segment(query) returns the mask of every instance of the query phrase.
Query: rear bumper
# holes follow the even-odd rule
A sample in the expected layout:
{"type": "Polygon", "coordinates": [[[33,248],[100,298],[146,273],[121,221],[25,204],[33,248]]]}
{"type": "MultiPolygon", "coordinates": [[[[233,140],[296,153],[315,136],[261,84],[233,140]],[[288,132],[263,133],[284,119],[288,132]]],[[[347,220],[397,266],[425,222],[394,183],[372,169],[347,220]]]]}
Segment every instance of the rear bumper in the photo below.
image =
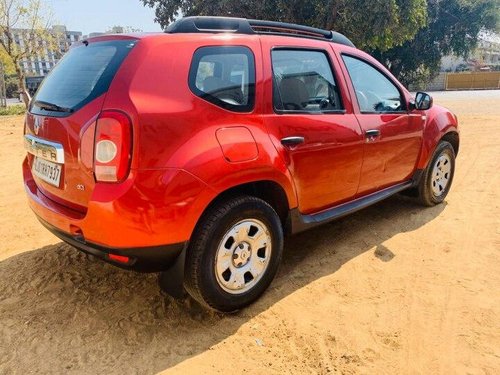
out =
{"type": "Polygon", "coordinates": [[[186,248],[186,242],[161,246],[146,247],[138,248],[113,248],[100,245],[87,241],[82,236],[74,235],[64,232],[37,216],[40,222],[51,232],[60,239],[74,247],[84,252],[95,256],[107,262],[124,269],[142,272],[159,272],[167,270],[174,264],[176,260],[186,248]],[[121,262],[115,261],[109,257],[109,253],[129,258],[127,262],[121,262]]]}
{"type": "MultiPolygon", "coordinates": [[[[189,240],[200,215],[215,195],[212,189],[189,173],[178,169],[148,170],[144,171],[132,170],[128,179],[120,184],[96,184],[93,190],[85,212],[76,211],[47,197],[37,185],[26,159],[23,166],[24,184],[30,207],[40,219],[62,232],[85,238],[87,242],[108,248],[119,249],[161,247],[165,245],[184,243],[189,240]]],[[[65,185],[64,189],[71,189],[65,185]]]]}
{"type": "Polygon", "coordinates": [[[37,185],[26,159],[23,165],[24,184],[29,205],[43,225],[58,237],[77,248],[123,268],[146,272],[166,271],[182,252],[201,213],[215,194],[212,189],[195,177],[185,171],[173,169],[138,171],[132,170],[128,179],[123,184],[96,184],[85,212],[76,211],[45,196],[37,185]],[[124,264],[110,258],[109,254],[130,257],[124,264]]]}

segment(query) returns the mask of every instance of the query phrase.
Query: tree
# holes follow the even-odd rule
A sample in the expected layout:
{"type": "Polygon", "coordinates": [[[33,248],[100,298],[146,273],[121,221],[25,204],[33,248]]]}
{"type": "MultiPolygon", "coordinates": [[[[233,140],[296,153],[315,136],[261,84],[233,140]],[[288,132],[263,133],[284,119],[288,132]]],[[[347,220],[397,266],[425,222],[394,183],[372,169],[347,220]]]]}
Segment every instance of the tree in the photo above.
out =
{"type": "Polygon", "coordinates": [[[40,0],[0,0],[0,48],[2,51],[1,56],[7,57],[7,61],[13,65],[15,73],[17,77],[19,86],[24,102],[27,107],[31,98],[29,93],[26,87],[25,76],[22,65],[22,60],[37,56],[47,47],[54,50],[58,38],[49,28],[51,18],[47,11],[47,6],[40,0]]]}
{"type": "Polygon", "coordinates": [[[390,69],[395,76],[406,84],[419,83],[430,79],[439,72],[442,56],[450,54],[467,57],[476,47],[481,30],[499,30],[498,20],[500,9],[500,0],[331,0],[141,0],[145,5],[155,8],[157,21],[164,28],[181,14],[186,16],[199,15],[214,15],[266,19],[303,24],[342,32],[350,38],[356,46],[372,54],[390,69]]]}
{"type": "Polygon", "coordinates": [[[498,28],[498,23],[500,4],[499,0],[428,0],[428,21],[427,26],[419,30],[415,38],[389,50],[385,51],[378,49],[371,51],[380,61],[388,67],[397,78],[407,85],[414,84],[418,85],[430,80],[438,74],[443,56],[451,54],[466,57],[476,48],[480,32],[487,29],[494,30],[498,28]]]}
{"type": "Polygon", "coordinates": [[[12,74],[15,73],[15,68],[10,57],[9,56],[3,48],[0,48],[0,63],[3,67],[6,75],[12,74]]]}
{"type": "Polygon", "coordinates": [[[211,15],[266,19],[303,24],[321,28],[332,29],[344,33],[360,48],[364,48],[385,50],[398,45],[414,37],[418,30],[426,24],[426,0],[305,0],[161,0],[142,0],[144,5],[155,8],[156,20],[164,28],[180,14],[187,16],[200,15],[211,15]]]}

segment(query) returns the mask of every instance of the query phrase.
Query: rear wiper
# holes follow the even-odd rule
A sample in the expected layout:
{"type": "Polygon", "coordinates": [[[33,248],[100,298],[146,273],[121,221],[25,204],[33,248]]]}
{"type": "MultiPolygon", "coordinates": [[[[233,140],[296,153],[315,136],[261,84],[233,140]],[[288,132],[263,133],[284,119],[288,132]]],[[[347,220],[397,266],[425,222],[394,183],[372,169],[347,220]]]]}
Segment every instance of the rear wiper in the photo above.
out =
{"type": "Polygon", "coordinates": [[[58,105],[48,102],[36,100],[34,103],[38,107],[43,110],[59,112],[64,112],[69,113],[73,112],[73,109],[65,107],[62,107],[58,105]]]}

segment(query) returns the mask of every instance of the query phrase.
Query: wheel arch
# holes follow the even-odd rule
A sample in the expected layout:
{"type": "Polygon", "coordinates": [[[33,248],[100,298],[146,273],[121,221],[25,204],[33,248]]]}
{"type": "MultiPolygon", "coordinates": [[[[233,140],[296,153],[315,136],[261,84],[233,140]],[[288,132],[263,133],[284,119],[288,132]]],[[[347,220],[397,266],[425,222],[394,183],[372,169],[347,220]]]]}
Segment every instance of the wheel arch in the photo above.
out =
{"type": "Polygon", "coordinates": [[[262,199],[272,207],[277,213],[284,228],[286,226],[290,209],[290,202],[284,188],[278,183],[272,180],[257,180],[236,185],[228,188],[218,193],[206,207],[198,220],[197,225],[202,219],[206,212],[222,201],[235,197],[243,195],[250,195],[262,199]]]}
{"type": "Polygon", "coordinates": [[[434,153],[440,142],[445,141],[449,142],[452,146],[454,150],[455,156],[458,154],[459,148],[459,134],[455,127],[451,125],[447,127],[447,131],[438,134],[434,139],[435,139],[432,143],[428,141],[425,152],[421,156],[418,169],[425,169],[431,160],[434,153]]]}
{"type": "Polygon", "coordinates": [[[243,195],[248,195],[257,197],[268,203],[277,213],[282,224],[284,235],[289,233],[289,213],[294,201],[288,197],[285,188],[277,182],[272,180],[256,180],[235,185],[228,188],[217,193],[209,203],[205,207],[203,211],[197,220],[191,233],[191,237],[180,255],[172,266],[161,274],[159,281],[160,287],[167,293],[179,299],[183,294],[183,288],[185,268],[186,254],[193,235],[197,232],[198,227],[207,213],[213,207],[224,200],[243,195]]]}
{"type": "Polygon", "coordinates": [[[428,114],[428,121],[424,128],[423,135],[423,142],[419,160],[417,164],[417,169],[425,169],[434,152],[439,143],[443,140],[450,142],[457,156],[459,148],[459,135],[457,119],[450,111],[438,106],[434,106],[428,114]]]}
{"type": "Polygon", "coordinates": [[[452,146],[454,150],[455,154],[455,156],[458,155],[459,149],[460,140],[459,139],[459,135],[457,131],[451,130],[443,135],[440,139],[436,145],[440,143],[441,141],[445,141],[449,142],[452,146]]]}

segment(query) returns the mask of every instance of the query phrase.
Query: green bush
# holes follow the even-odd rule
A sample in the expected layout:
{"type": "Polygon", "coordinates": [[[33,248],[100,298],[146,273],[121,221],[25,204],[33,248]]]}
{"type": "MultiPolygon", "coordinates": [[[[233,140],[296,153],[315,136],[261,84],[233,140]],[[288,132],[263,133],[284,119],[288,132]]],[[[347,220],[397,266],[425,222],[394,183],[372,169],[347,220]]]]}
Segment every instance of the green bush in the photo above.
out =
{"type": "Polygon", "coordinates": [[[24,115],[26,111],[26,109],[24,105],[11,105],[13,106],[8,106],[5,108],[0,108],[0,116],[19,115],[24,115]]]}

